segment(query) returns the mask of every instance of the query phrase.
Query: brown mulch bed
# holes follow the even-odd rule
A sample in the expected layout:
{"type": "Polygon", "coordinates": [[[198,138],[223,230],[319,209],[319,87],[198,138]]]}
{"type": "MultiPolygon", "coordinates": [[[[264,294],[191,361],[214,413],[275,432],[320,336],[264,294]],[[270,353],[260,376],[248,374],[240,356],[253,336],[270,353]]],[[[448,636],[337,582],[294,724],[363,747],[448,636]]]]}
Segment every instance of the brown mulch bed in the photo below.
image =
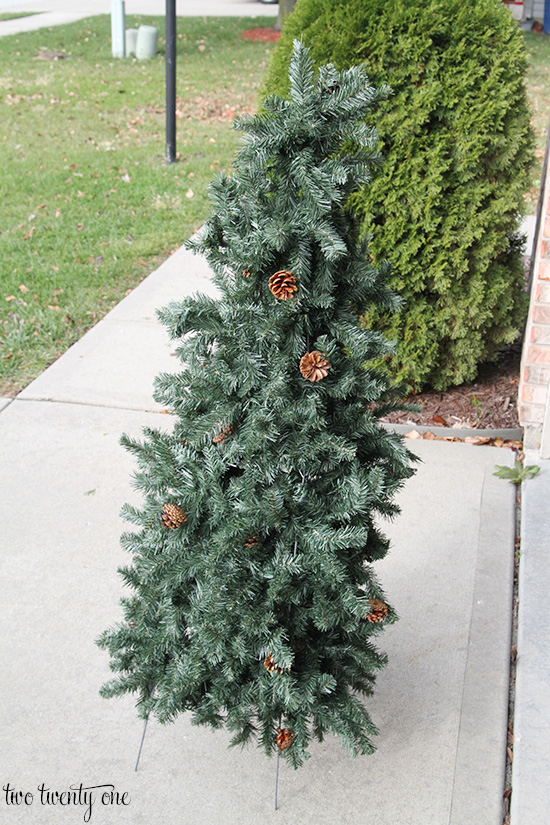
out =
{"type": "Polygon", "coordinates": [[[517,401],[521,352],[519,345],[515,345],[500,355],[497,362],[483,365],[475,382],[450,389],[445,392],[430,391],[409,397],[407,401],[421,405],[422,409],[421,413],[401,412],[392,413],[381,420],[386,422],[430,426],[481,429],[519,428],[517,401]]]}

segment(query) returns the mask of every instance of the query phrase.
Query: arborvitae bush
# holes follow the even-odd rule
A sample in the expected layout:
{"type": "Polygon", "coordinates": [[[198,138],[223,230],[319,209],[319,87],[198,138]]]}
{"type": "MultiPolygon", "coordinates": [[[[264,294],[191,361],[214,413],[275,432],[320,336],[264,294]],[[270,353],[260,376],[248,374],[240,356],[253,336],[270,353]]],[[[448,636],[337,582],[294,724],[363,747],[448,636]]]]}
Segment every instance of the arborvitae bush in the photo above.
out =
{"type": "Polygon", "coordinates": [[[123,439],[141,466],[135,482],[145,497],[142,508],[125,507],[126,518],[140,528],[123,536],[123,544],[133,555],[133,563],[120,572],[134,594],[123,599],[124,621],[102,635],[99,644],[110,651],[115,678],[102,690],[105,697],[134,692],[141,715],[167,722],[188,709],[195,723],[232,730],[235,745],[256,737],[268,753],[289,744],[281,753],[296,767],[304,760],[309,740],[333,731],[354,754],[371,752],[374,726],[360,698],[371,693],[376,673],[386,660],[372,642],[382,627],[396,619],[371,566],[388,548],[375,519],[398,512],[392,497],[411,472],[410,456],[401,438],[378,424],[378,416],[394,406],[387,380],[363,365],[388,349],[381,335],[357,325],[357,309],[369,304],[391,309],[395,302],[386,285],[387,267],[373,267],[352,217],[342,208],[352,192],[368,179],[377,137],[363,119],[379,96],[358,67],[340,73],[328,66],[316,78],[307,51],[297,43],[290,69],[291,102],[274,97],[266,101],[264,114],[237,123],[246,133],[232,176],[219,175],[210,188],[215,210],[195,247],[207,256],[221,297],[193,296],[162,310],[161,317],[180,344],[181,373],[159,377],[155,397],[175,414],[173,432],[146,431],[144,441],[123,439]]]}
{"type": "Polygon", "coordinates": [[[384,161],[371,184],[352,199],[352,207],[361,220],[363,232],[372,234],[371,250],[375,263],[387,257],[394,265],[392,285],[405,301],[401,315],[389,317],[384,311],[373,307],[364,318],[367,325],[381,329],[398,344],[397,353],[388,360],[392,373],[418,390],[427,384],[439,390],[475,378],[477,366],[516,338],[526,307],[518,219],[528,185],[533,153],[529,111],[523,81],[527,61],[520,31],[501,0],[298,0],[294,13],[287,19],[268,74],[265,90],[285,96],[288,90],[287,72],[293,37],[302,36],[316,64],[332,61],[338,69],[361,63],[373,85],[388,84],[394,92],[374,114],[384,161]]]}

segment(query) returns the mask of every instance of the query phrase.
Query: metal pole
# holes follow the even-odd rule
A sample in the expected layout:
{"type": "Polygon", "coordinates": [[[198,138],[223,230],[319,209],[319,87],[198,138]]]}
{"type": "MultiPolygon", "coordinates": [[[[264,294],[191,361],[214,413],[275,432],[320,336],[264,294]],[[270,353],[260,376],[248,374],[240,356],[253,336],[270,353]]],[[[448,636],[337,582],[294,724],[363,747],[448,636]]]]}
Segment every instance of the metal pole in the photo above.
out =
{"type": "Polygon", "coordinates": [[[176,0],[166,0],[165,30],[166,42],[165,64],[166,72],[166,162],[170,164],[176,161],[176,44],[176,0]]]}

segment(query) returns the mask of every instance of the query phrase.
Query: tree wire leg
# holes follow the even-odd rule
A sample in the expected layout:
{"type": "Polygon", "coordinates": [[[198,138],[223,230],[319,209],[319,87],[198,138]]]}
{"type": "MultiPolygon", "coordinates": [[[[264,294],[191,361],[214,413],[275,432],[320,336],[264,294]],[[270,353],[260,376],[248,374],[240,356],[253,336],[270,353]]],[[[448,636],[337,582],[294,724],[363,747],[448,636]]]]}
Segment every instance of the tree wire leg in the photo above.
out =
{"type": "Polygon", "coordinates": [[[277,754],[276,767],[275,790],[275,794],[274,807],[276,812],[278,809],[278,787],[279,771],[280,753],[279,750],[277,754]]]}
{"type": "MultiPolygon", "coordinates": [[[[276,812],[278,809],[278,787],[279,773],[280,755],[280,751],[278,748],[277,753],[276,768],[275,787],[274,806],[276,812]]],[[[279,719],[279,728],[281,728],[282,722],[282,713],[279,719]]]]}
{"type": "Polygon", "coordinates": [[[147,714],[144,725],[141,741],[137,758],[135,768],[135,772],[137,772],[141,754],[144,741],[149,717],[149,714],[147,714]]]}

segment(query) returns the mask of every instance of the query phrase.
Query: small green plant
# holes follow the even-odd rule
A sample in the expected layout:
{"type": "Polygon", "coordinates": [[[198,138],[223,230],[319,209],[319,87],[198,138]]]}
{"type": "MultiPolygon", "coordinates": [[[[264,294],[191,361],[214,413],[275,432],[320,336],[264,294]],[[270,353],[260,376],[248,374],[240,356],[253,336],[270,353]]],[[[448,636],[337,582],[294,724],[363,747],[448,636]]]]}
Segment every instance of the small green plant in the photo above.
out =
{"type": "Polygon", "coordinates": [[[481,400],[474,395],[470,396],[470,401],[475,410],[475,414],[479,417],[480,416],[483,405],[481,400]]]}
{"type": "Polygon", "coordinates": [[[503,479],[508,480],[517,485],[521,484],[524,481],[537,475],[540,470],[540,466],[535,465],[531,465],[523,467],[521,461],[517,459],[513,468],[502,465],[495,465],[496,472],[492,474],[503,479]]]}

